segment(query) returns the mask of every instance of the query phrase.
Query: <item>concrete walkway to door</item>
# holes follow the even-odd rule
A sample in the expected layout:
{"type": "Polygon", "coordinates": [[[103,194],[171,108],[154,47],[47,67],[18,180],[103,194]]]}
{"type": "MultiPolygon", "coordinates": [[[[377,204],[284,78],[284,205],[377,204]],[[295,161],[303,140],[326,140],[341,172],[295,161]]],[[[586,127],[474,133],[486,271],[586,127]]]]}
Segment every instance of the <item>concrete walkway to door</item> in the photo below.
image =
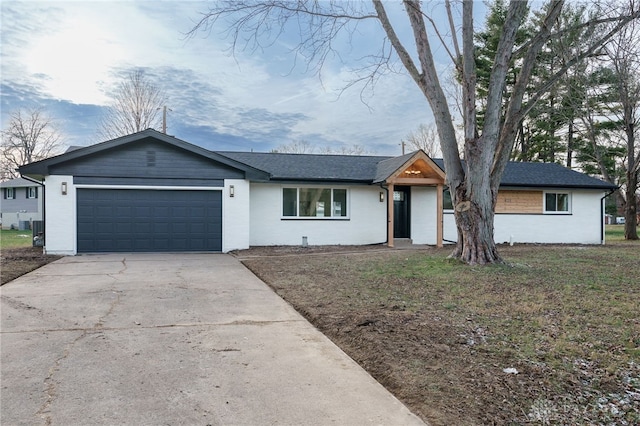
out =
{"type": "Polygon", "coordinates": [[[63,258],[1,287],[0,360],[0,424],[85,425],[108,424],[149,425],[415,425],[425,424],[234,258],[223,254],[106,254],[63,258]]]}

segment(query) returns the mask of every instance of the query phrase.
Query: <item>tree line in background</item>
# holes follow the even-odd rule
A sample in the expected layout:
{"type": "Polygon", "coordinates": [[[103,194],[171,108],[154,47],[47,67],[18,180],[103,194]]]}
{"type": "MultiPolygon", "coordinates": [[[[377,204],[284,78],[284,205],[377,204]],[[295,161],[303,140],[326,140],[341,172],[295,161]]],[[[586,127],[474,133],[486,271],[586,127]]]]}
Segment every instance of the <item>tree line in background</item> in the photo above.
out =
{"type": "MultiPolygon", "coordinates": [[[[634,18],[606,43],[572,67],[545,93],[537,99],[531,110],[518,124],[516,137],[510,156],[511,161],[555,162],[600,178],[621,188],[613,194],[607,210],[614,215],[624,215],[626,224],[625,237],[637,240],[638,178],[640,167],[640,145],[637,138],[640,121],[640,23],[634,18]]],[[[583,24],[603,16],[603,9],[586,3],[567,4],[553,22],[553,31],[559,36],[546,43],[538,55],[524,100],[537,95],[535,88],[544,84],[577,57],[581,46],[587,46],[600,37],[593,26],[583,24]]],[[[482,124],[485,115],[492,70],[499,42],[507,17],[508,8],[504,0],[497,0],[491,4],[484,30],[475,34],[474,40],[476,49],[478,122],[482,124]]],[[[422,149],[430,155],[439,153],[437,129],[434,124],[422,124],[405,138],[407,145],[414,149],[422,149]]],[[[529,13],[525,23],[518,28],[515,36],[516,44],[522,44],[533,38],[546,16],[544,9],[535,13],[529,13]]],[[[503,109],[508,102],[522,67],[522,58],[517,55],[511,59],[502,96],[503,109]]]]}
{"type": "MultiPolygon", "coordinates": [[[[516,140],[510,158],[516,161],[535,161],[560,163],[569,168],[578,168],[590,175],[601,176],[605,181],[622,187],[613,195],[615,206],[611,212],[617,214],[623,213],[628,224],[625,235],[628,239],[638,239],[636,227],[638,178],[640,167],[640,148],[637,137],[640,120],[640,23],[637,17],[631,20],[605,43],[567,70],[546,93],[539,98],[529,113],[519,122],[516,140]]],[[[595,27],[582,24],[589,21],[604,20],[611,16],[606,3],[594,6],[587,3],[570,3],[565,6],[553,22],[552,31],[559,35],[542,48],[533,67],[530,85],[534,87],[542,85],[577,57],[581,46],[592,44],[602,36],[595,27]]],[[[483,118],[493,57],[495,56],[499,34],[507,18],[507,8],[503,0],[496,0],[492,5],[483,31],[476,34],[478,81],[479,119],[483,118]]],[[[529,14],[527,21],[518,30],[516,38],[521,41],[530,40],[545,17],[544,11],[529,14]]],[[[520,62],[517,56],[511,61],[502,101],[507,101],[516,83],[520,62]]],[[[535,91],[527,91],[524,97],[535,96],[535,91]]],[[[630,2],[631,7],[639,7],[630,2]]]]}
{"type": "MultiPolygon", "coordinates": [[[[293,23],[300,32],[300,43],[291,50],[311,59],[310,68],[321,70],[327,58],[337,52],[332,40],[345,33],[355,38],[359,21],[376,20],[386,34],[379,53],[362,59],[374,61],[359,69],[368,71],[356,81],[374,84],[379,75],[392,69],[395,61],[400,63],[430,104],[435,120],[434,125],[424,125],[407,137],[407,144],[435,155],[437,151],[442,155],[453,200],[459,239],[453,256],[472,264],[502,262],[493,240],[493,219],[499,183],[507,160],[558,162],[598,175],[622,188],[614,196],[626,219],[625,238],[637,240],[635,199],[637,190],[640,158],[636,140],[640,106],[639,59],[639,5],[632,0],[627,4],[599,2],[568,4],[561,0],[553,0],[532,14],[527,2],[496,0],[491,6],[483,32],[473,30],[473,1],[463,1],[460,12],[461,23],[455,24],[451,0],[444,0],[449,29],[442,31],[418,1],[404,0],[403,5],[416,49],[410,54],[397,32],[399,24],[391,21],[383,2],[326,2],[238,1],[218,1],[193,28],[191,34],[226,21],[236,49],[240,40],[245,47],[254,48],[271,43],[283,34],[277,30],[293,23]],[[457,127],[432,52],[433,31],[453,62],[455,80],[460,88],[457,106],[463,124],[457,127]],[[443,33],[448,32],[451,40],[445,42],[443,33]]],[[[99,131],[107,139],[158,126],[159,112],[165,100],[164,92],[146,79],[142,69],[131,73],[112,94],[113,101],[99,131]]],[[[16,113],[2,134],[3,173],[16,166],[54,154],[61,144],[51,122],[45,115],[16,113]],[[34,130],[40,126],[47,131],[29,132],[29,119],[34,130]]],[[[311,152],[317,149],[305,141],[296,141],[276,147],[276,152],[311,152]]],[[[356,144],[333,152],[344,154],[364,154],[366,149],[356,144]]],[[[329,148],[317,148],[319,153],[333,153],[329,148]]]]}

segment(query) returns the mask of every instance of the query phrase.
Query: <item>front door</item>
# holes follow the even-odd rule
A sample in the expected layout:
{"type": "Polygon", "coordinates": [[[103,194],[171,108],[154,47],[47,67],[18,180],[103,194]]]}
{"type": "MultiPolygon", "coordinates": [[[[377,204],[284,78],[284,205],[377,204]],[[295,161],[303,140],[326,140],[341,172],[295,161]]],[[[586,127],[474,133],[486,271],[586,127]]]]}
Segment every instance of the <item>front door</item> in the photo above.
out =
{"type": "Polygon", "coordinates": [[[394,188],[393,196],[394,204],[394,238],[410,238],[410,187],[398,186],[394,188]]]}

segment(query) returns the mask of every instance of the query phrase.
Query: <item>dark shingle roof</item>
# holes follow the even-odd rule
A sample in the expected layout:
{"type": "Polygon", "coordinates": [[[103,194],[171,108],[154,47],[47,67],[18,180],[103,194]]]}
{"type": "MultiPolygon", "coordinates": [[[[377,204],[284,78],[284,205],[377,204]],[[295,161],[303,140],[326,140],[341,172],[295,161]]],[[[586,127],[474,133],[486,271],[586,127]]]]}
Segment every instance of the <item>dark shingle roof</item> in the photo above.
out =
{"type": "Polygon", "coordinates": [[[301,154],[271,153],[233,152],[216,152],[219,154],[257,169],[265,171],[271,175],[271,180],[322,181],[358,182],[371,183],[376,175],[377,164],[390,157],[369,156],[329,155],[301,154]]]}
{"type": "MultiPolygon", "coordinates": [[[[501,180],[501,186],[506,187],[537,187],[560,188],[577,188],[610,190],[618,188],[616,186],[604,181],[567,168],[555,163],[527,162],[508,162],[501,180]]],[[[443,159],[433,159],[439,167],[444,168],[443,159]]]]}
{"type": "Polygon", "coordinates": [[[411,153],[396,157],[387,158],[379,162],[376,170],[376,174],[373,180],[373,183],[378,183],[386,181],[391,175],[415,154],[415,152],[411,152],[411,153]]]}
{"type": "MultiPolygon", "coordinates": [[[[298,154],[241,152],[216,152],[219,154],[259,170],[265,171],[271,175],[271,180],[320,181],[378,183],[385,180],[412,156],[415,152],[396,157],[298,154]]],[[[534,163],[508,162],[500,186],[525,187],[573,188],[600,189],[604,190],[615,189],[616,186],[603,181],[569,169],[554,163],[534,163]]],[[[433,159],[435,163],[444,170],[443,159],[433,159]]]]}
{"type": "Polygon", "coordinates": [[[533,163],[512,162],[508,163],[501,181],[501,186],[533,186],[548,187],[587,188],[615,189],[616,186],[606,182],[567,168],[555,163],[533,163]]]}
{"type": "MultiPolygon", "coordinates": [[[[244,171],[246,178],[255,181],[335,182],[372,184],[383,182],[416,153],[414,152],[399,157],[298,154],[238,152],[219,152],[211,151],[156,131],[150,128],[141,132],[75,150],[69,150],[64,154],[19,167],[23,175],[39,178],[49,175],[49,167],[67,161],[72,160],[148,138],[160,141],[244,171]]],[[[551,163],[520,163],[512,162],[507,164],[501,186],[527,187],[615,189],[616,186],[605,182],[551,163]]],[[[443,161],[439,159],[433,159],[435,163],[444,170],[443,161]]]]}

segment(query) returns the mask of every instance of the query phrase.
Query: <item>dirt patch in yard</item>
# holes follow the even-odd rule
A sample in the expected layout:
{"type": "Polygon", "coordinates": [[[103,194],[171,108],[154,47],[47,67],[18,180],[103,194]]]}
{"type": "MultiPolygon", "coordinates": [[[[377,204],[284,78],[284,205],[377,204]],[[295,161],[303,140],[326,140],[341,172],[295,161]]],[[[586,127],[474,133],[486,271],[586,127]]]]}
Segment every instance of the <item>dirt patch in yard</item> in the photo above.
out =
{"type": "Polygon", "coordinates": [[[424,420],[434,425],[525,424],[640,424],[640,258],[637,246],[578,247],[532,245],[500,248],[509,265],[493,267],[470,267],[448,259],[449,249],[396,250],[378,247],[258,248],[234,253],[254,272],[424,420]]]}
{"type": "Polygon", "coordinates": [[[0,256],[0,285],[2,285],[55,260],[60,259],[60,256],[48,255],[43,254],[42,248],[38,247],[20,247],[18,248],[8,248],[2,249],[0,256]]]}

